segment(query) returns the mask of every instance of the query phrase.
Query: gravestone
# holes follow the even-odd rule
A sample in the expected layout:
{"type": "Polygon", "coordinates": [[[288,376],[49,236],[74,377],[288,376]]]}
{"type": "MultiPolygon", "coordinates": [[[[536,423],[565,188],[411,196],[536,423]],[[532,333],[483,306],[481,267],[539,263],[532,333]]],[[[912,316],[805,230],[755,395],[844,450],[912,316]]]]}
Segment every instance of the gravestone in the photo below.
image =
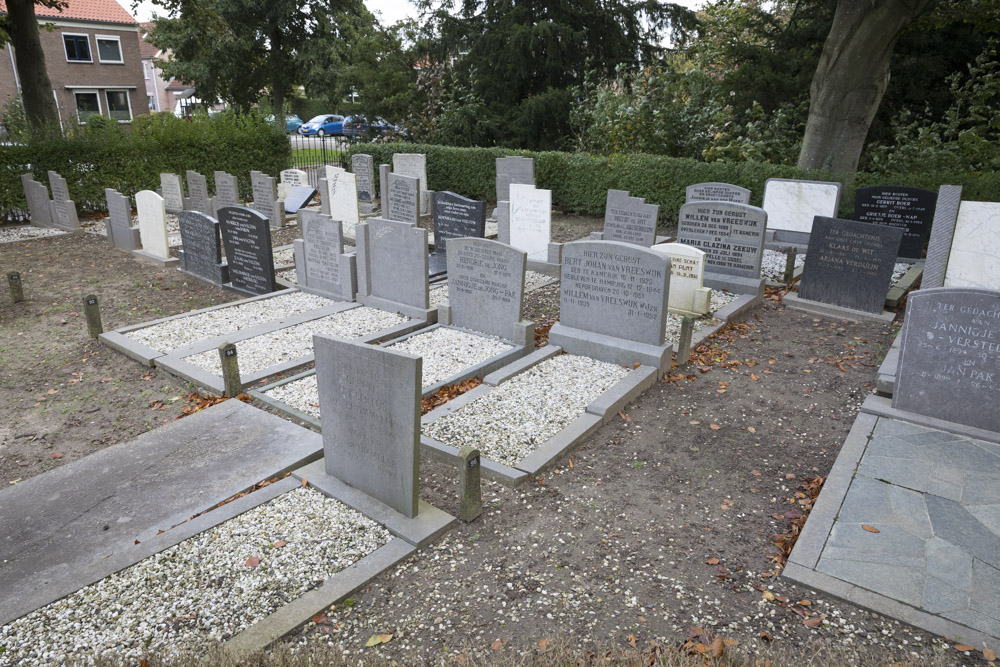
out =
{"type": "Polygon", "coordinates": [[[534,165],[534,158],[514,156],[496,158],[496,202],[510,201],[510,185],[517,184],[535,185],[534,165]]]}
{"type": "Polygon", "coordinates": [[[422,359],[387,347],[373,346],[316,334],[313,339],[320,410],[323,421],[323,445],[326,473],[359,490],[409,518],[418,514],[419,451],[422,359]]]}
{"type": "Polygon", "coordinates": [[[996,409],[1000,399],[1000,291],[944,287],[919,290],[909,294],[896,382],[892,403],[895,408],[994,432],[1000,432],[1000,410],[996,409]]]}
{"type": "Polygon", "coordinates": [[[371,155],[363,154],[354,154],[351,159],[352,163],[352,172],[356,175],[357,195],[359,202],[366,204],[372,204],[375,199],[374,164],[374,160],[371,155]]]}
{"type": "Polygon", "coordinates": [[[71,198],[68,188],[68,184],[66,180],[56,172],[49,170],[47,174],[49,181],[53,200],[70,200],[71,198]]]}
{"type": "Polygon", "coordinates": [[[284,199],[284,205],[285,213],[290,214],[295,214],[300,210],[306,208],[318,194],[317,190],[308,185],[306,186],[300,186],[292,187],[287,193],[284,199]]]}
{"type": "Polygon", "coordinates": [[[229,282],[228,266],[222,263],[221,254],[220,224],[217,220],[195,211],[182,211],[177,214],[183,247],[179,252],[181,270],[218,285],[229,282]]]}
{"type": "Polygon", "coordinates": [[[215,191],[215,196],[212,202],[212,207],[215,212],[224,207],[239,205],[239,190],[237,178],[232,175],[222,171],[214,171],[215,191]]]}
{"type": "Polygon", "coordinates": [[[391,172],[391,165],[387,164],[379,164],[379,201],[383,217],[386,217],[386,201],[388,190],[388,177],[391,172]]]}
{"type": "Polygon", "coordinates": [[[327,190],[326,194],[329,200],[330,215],[333,219],[342,221],[344,235],[350,238],[355,238],[355,227],[360,221],[360,213],[357,192],[357,182],[356,175],[339,168],[327,166],[326,170],[327,190]]]}
{"type": "Polygon", "coordinates": [[[385,219],[417,225],[419,211],[418,207],[419,191],[419,182],[417,178],[392,172],[387,175],[387,195],[383,201],[383,207],[385,219]]]}
{"type": "Polygon", "coordinates": [[[172,173],[160,173],[161,188],[161,192],[164,199],[167,212],[172,213],[176,213],[184,209],[184,200],[182,187],[180,177],[172,173]]]}
{"type": "Polygon", "coordinates": [[[206,177],[198,172],[187,170],[186,177],[190,209],[207,214],[211,214],[206,177]]]}
{"type": "Polygon", "coordinates": [[[325,215],[330,215],[330,206],[328,190],[328,183],[325,177],[318,178],[318,189],[320,193],[324,193],[321,195],[320,208],[320,212],[325,215]]]}
{"type": "Polygon", "coordinates": [[[952,238],[944,281],[944,287],[966,287],[991,290],[1000,290],[1000,203],[971,201],[962,201],[959,207],[952,238]]]}
{"type": "Polygon", "coordinates": [[[44,185],[35,181],[31,173],[26,173],[21,175],[21,181],[24,189],[31,225],[47,228],[52,227],[52,213],[48,190],[44,185]]]}
{"type": "Polygon", "coordinates": [[[452,325],[500,337],[507,340],[511,339],[513,325],[521,321],[523,307],[526,254],[500,242],[478,238],[462,238],[450,240],[447,258],[449,301],[452,325]]]}
{"type": "Polygon", "coordinates": [[[855,195],[854,220],[902,228],[904,233],[899,252],[899,258],[918,260],[923,256],[924,246],[928,237],[937,199],[937,193],[926,189],[898,186],[877,186],[856,189],[855,195]]]}
{"type": "Polygon", "coordinates": [[[631,197],[629,192],[620,190],[608,190],[604,221],[603,240],[624,242],[649,248],[655,244],[657,218],[659,206],[645,203],[643,198],[631,197]]]}
{"type": "Polygon", "coordinates": [[[51,202],[52,217],[52,224],[57,227],[69,230],[79,229],[80,225],[75,205],[70,196],[66,180],[54,171],[47,171],[53,198],[51,202]]]}
{"type": "Polygon", "coordinates": [[[695,247],[679,243],[666,243],[653,246],[653,250],[663,253],[669,257],[671,272],[668,304],[670,309],[703,315],[708,313],[710,309],[711,290],[704,287],[705,259],[705,252],[695,247]]]}
{"type": "MultiPolygon", "coordinates": [[[[268,218],[271,229],[280,229],[284,224],[284,215],[283,204],[276,199],[276,191],[274,178],[257,171],[251,171],[251,181],[253,201],[249,207],[268,218]]],[[[221,221],[221,209],[220,211],[220,223],[221,221]]]]}
{"type": "Polygon", "coordinates": [[[277,195],[278,199],[287,200],[289,194],[293,188],[310,186],[308,175],[305,171],[297,169],[287,169],[280,172],[277,187],[277,195]]]}
{"type": "Polygon", "coordinates": [[[227,259],[230,281],[229,287],[247,294],[266,294],[276,290],[277,286],[275,281],[270,226],[268,219],[258,211],[243,207],[225,207],[219,210],[220,229],[227,259]]]}
{"type": "Polygon", "coordinates": [[[111,246],[128,251],[133,251],[139,248],[140,242],[140,230],[132,226],[131,206],[127,197],[110,188],[106,188],[105,191],[109,215],[105,220],[106,235],[111,246]]]}
{"type": "Polygon", "coordinates": [[[355,255],[345,255],[341,222],[315,211],[301,210],[298,215],[303,238],[293,240],[297,282],[300,290],[337,300],[353,300],[357,291],[355,255]]]}
{"type": "Polygon", "coordinates": [[[743,204],[749,204],[751,191],[742,187],[726,183],[716,182],[706,182],[691,185],[686,187],[686,203],[701,201],[720,201],[743,204]]]}
{"type": "Polygon", "coordinates": [[[170,256],[168,236],[166,224],[166,212],[164,198],[152,190],[142,190],[135,195],[138,223],[142,248],[133,252],[137,259],[149,261],[164,266],[178,263],[177,259],[170,256]]]}
{"type": "Polygon", "coordinates": [[[509,227],[510,245],[527,253],[529,261],[533,260],[543,262],[547,261],[550,238],[551,218],[551,191],[536,189],[533,185],[521,184],[511,184],[510,189],[510,212],[509,227]]]}
{"type": "Polygon", "coordinates": [[[806,257],[798,298],[837,306],[847,309],[876,314],[882,313],[886,295],[888,291],[903,230],[853,221],[817,216],[814,222],[809,252],[806,257]]]}
{"type": "Polygon", "coordinates": [[[766,181],[762,208],[768,213],[768,231],[774,233],[774,241],[787,240],[792,242],[808,244],[814,218],[818,216],[832,218],[836,216],[839,203],[841,183],[770,178],[766,181]]]}
{"type": "Polygon", "coordinates": [[[369,217],[368,221],[357,226],[357,245],[358,301],[367,305],[401,313],[414,318],[433,320],[429,306],[427,231],[406,223],[369,217]]]}
{"type": "Polygon", "coordinates": [[[431,276],[446,273],[448,266],[446,256],[449,239],[469,237],[484,238],[485,232],[486,202],[469,199],[451,192],[434,192],[433,220],[434,236],[434,251],[429,258],[429,270],[431,276]]]}
{"type": "Polygon", "coordinates": [[[682,205],[679,212],[677,241],[705,251],[706,272],[759,280],[767,222],[767,214],[763,209],[743,204],[720,201],[698,201],[682,205]]]}
{"type": "Polygon", "coordinates": [[[426,155],[422,154],[411,154],[395,153],[393,157],[393,173],[413,177],[419,179],[419,215],[428,215],[430,211],[430,202],[428,191],[426,155]]]}
{"type": "Polygon", "coordinates": [[[510,245],[510,201],[499,201],[495,211],[498,227],[498,234],[497,239],[501,242],[510,245]]]}
{"type": "Polygon", "coordinates": [[[949,256],[950,256],[955,227],[961,202],[962,186],[943,185],[939,188],[921,284],[922,289],[944,286],[949,256]]]}

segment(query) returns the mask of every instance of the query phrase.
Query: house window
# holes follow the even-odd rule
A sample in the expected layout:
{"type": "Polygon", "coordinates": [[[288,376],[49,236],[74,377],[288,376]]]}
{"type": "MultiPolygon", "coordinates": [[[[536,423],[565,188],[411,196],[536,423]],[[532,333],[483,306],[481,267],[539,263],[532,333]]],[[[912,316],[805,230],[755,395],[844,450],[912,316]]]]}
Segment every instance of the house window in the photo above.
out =
{"type": "Polygon", "coordinates": [[[121,51],[120,40],[119,36],[109,36],[97,35],[96,40],[100,63],[122,64],[123,60],[121,51]]]}
{"type": "Polygon", "coordinates": [[[156,108],[155,101],[155,96],[153,95],[148,95],[148,105],[150,112],[153,112],[157,110],[156,108]]]}
{"type": "Polygon", "coordinates": [[[132,120],[129,95],[127,91],[114,91],[110,90],[106,92],[109,117],[120,122],[128,122],[132,120]]]}
{"type": "Polygon", "coordinates": [[[73,34],[63,34],[64,44],[67,62],[92,62],[92,59],[89,44],[89,39],[87,35],[73,34]]]}
{"type": "Polygon", "coordinates": [[[99,97],[97,92],[76,92],[75,97],[77,108],[78,119],[81,123],[85,123],[88,117],[92,115],[101,113],[99,97]]]}
{"type": "Polygon", "coordinates": [[[150,71],[149,73],[150,66],[150,62],[143,59],[143,67],[144,79],[148,80],[150,77],[150,71]]]}

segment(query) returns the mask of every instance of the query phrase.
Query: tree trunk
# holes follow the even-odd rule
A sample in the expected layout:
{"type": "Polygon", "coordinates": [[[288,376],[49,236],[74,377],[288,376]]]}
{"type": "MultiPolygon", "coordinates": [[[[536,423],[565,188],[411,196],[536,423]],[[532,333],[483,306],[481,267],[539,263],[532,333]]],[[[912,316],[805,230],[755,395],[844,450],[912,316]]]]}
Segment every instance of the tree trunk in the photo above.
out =
{"type": "Polygon", "coordinates": [[[279,27],[271,31],[270,40],[271,51],[269,56],[272,81],[271,91],[272,95],[272,109],[274,116],[274,122],[284,131],[285,125],[284,103],[287,90],[283,66],[286,55],[282,53],[282,35],[279,27]]]}
{"type": "Polygon", "coordinates": [[[856,171],[868,131],[889,81],[891,56],[898,37],[911,21],[935,4],[938,0],[839,0],[830,32],[827,38],[811,85],[809,115],[797,166],[806,169],[824,169],[844,173],[856,171]]]}
{"type": "Polygon", "coordinates": [[[15,51],[17,72],[21,87],[21,92],[26,119],[31,128],[40,129],[59,126],[59,115],[46,67],[32,0],[7,0],[6,5],[9,17],[9,28],[10,42],[15,51]]]}

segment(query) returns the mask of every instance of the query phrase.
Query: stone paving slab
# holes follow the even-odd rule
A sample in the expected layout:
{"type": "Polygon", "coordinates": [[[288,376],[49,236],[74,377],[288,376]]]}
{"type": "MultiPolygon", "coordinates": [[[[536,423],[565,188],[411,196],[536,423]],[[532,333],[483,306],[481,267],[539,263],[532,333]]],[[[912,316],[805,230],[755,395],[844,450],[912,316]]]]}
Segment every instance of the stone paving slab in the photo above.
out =
{"type": "MultiPolygon", "coordinates": [[[[188,537],[193,523],[208,520],[203,530],[228,517],[221,509],[184,524],[191,517],[264,480],[288,471],[322,456],[321,436],[246,404],[230,400],[144,434],[132,442],[113,446],[0,491],[0,625],[147,557],[151,545],[159,545],[155,552],[188,537]]],[[[246,498],[267,499],[266,488],[246,498]]]]}
{"type": "Polygon", "coordinates": [[[870,396],[851,431],[782,576],[931,631],[980,648],[1000,643],[1000,444],[903,418],[871,413],[872,408],[884,408],[887,400],[870,396]]]}

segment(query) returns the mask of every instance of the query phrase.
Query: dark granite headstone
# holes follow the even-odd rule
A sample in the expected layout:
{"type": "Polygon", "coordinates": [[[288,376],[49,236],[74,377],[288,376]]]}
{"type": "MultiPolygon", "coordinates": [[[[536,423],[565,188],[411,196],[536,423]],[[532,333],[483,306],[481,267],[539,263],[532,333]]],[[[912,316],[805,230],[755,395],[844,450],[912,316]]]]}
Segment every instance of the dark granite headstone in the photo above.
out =
{"type": "Polygon", "coordinates": [[[132,227],[131,209],[128,198],[110,188],[105,188],[109,216],[105,221],[106,233],[110,246],[129,251],[134,251],[140,247],[139,231],[138,227],[132,227]]]}
{"type": "Polygon", "coordinates": [[[521,320],[524,294],[524,279],[526,268],[526,254],[500,242],[478,238],[454,239],[447,254],[449,299],[452,325],[473,330],[511,340],[514,325],[521,320]]]}
{"type": "Polygon", "coordinates": [[[447,253],[447,243],[449,239],[470,237],[475,238],[484,238],[485,232],[486,202],[469,199],[448,191],[434,192],[433,219],[435,255],[442,255],[447,253]]]}
{"type": "Polygon", "coordinates": [[[801,298],[869,313],[881,314],[889,287],[903,230],[840,219],[815,216],[812,227],[812,233],[803,271],[799,292],[801,298]]]}
{"type": "Polygon", "coordinates": [[[706,182],[691,185],[686,187],[686,203],[698,201],[723,201],[744,204],[749,204],[751,191],[747,189],[731,184],[718,182],[706,182]]]}
{"type": "Polygon", "coordinates": [[[215,208],[218,209],[229,206],[239,206],[239,195],[238,182],[236,177],[223,171],[214,171],[215,189],[215,208]]]}
{"type": "Polygon", "coordinates": [[[1000,433],[1000,292],[961,288],[929,288],[909,294],[893,400],[894,408],[1000,433]]]}
{"type": "Polygon", "coordinates": [[[385,219],[396,221],[417,224],[419,212],[419,178],[389,172],[387,179],[388,196],[383,203],[383,208],[385,212],[385,219]]]}
{"type": "Polygon", "coordinates": [[[177,214],[182,242],[182,249],[178,252],[181,270],[213,283],[220,285],[229,282],[228,268],[221,260],[220,223],[213,218],[195,211],[182,211],[177,214]]]}
{"type": "Polygon", "coordinates": [[[208,197],[207,179],[204,175],[187,169],[186,174],[186,178],[191,209],[206,214],[210,213],[208,197]]]}
{"type": "Polygon", "coordinates": [[[290,214],[293,214],[309,205],[312,200],[318,195],[317,190],[309,186],[295,186],[290,188],[287,196],[284,202],[285,211],[290,214]]]}
{"type": "Polygon", "coordinates": [[[696,201],[682,206],[679,212],[677,241],[695,247],[705,252],[706,270],[710,272],[757,279],[760,274],[767,215],[763,209],[742,204],[723,201],[696,201]]]}
{"type": "Polygon", "coordinates": [[[645,203],[643,198],[631,197],[629,192],[620,190],[608,190],[605,210],[603,240],[608,241],[619,241],[645,247],[650,247],[655,244],[657,218],[659,206],[645,203]]]}
{"type": "Polygon", "coordinates": [[[877,186],[856,189],[855,197],[854,220],[890,226],[903,229],[904,233],[898,257],[908,259],[920,259],[929,234],[937,199],[937,193],[919,188],[896,186],[877,186]]]}
{"type": "Polygon", "coordinates": [[[219,221],[229,269],[231,288],[250,294],[265,294],[277,290],[274,271],[270,225],[268,218],[256,211],[243,207],[225,207],[219,210],[219,221]]]}

